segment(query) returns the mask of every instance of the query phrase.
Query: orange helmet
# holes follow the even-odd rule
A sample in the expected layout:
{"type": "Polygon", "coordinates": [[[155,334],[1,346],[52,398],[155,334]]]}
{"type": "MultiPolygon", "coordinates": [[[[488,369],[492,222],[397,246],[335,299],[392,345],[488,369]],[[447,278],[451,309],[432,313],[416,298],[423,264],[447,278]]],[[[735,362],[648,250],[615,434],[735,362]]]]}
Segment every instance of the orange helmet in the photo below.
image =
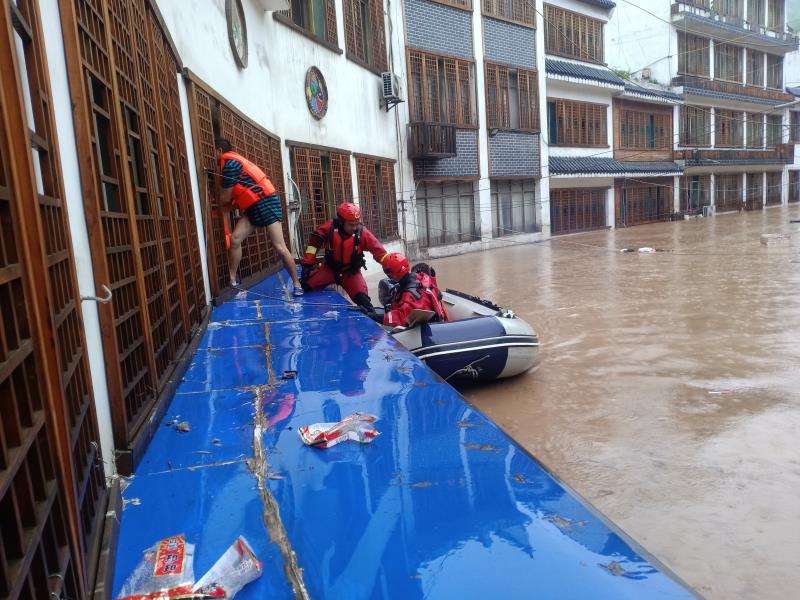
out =
{"type": "Polygon", "coordinates": [[[402,253],[391,253],[386,258],[383,264],[384,271],[393,281],[398,281],[410,271],[410,265],[408,260],[402,253]]]}
{"type": "Polygon", "coordinates": [[[342,203],[337,209],[337,215],[340,220],[344,222],[361,222],[361,211],[359,207],[352,203],[342,203]]]}

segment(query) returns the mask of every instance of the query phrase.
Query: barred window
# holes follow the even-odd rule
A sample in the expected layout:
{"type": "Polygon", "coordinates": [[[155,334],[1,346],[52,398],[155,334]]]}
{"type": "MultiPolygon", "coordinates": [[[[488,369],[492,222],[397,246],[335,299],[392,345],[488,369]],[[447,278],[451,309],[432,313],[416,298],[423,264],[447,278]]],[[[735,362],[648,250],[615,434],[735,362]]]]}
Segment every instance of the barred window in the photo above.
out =
{"type": "Polygon", "coordinates": [[[766,139],[767,147],[774,147],[782,143],[782,138],[783,128],[781,115],[768,115],[766,125],[766,139]]]}
{"type": "Polygon", "coordinates": [[[771,29],[779,31],[782,31],[784,27],[785,13],[785,0],[768,0],[768,18],[769,20],[767,26],[771,29]]]}
{"type": "Polygon", "coordinates": [[[504,66],[486,63],[487,124],[487,128],[496,128],[530,130],[539,131],[537,72],[520,69],[510,69],[504,66]]]}
{"type": "Polygon", "coordinates": [[[555,6],[544,4],[545,28],[545,49],[549,53],[580,59],[593,62],[602,63],[604,58],[603,49],[603,22],[599,20],[555,6]]]}
{"type": "Polygon", "coordinates": [[[530,0],[482,0],[483,14],[498,18],[512,21],[517,23],[531,26],[535,26],[535,4],[530,0]]]}
{"type": "Polygon", "coordinates": [[[747,113],[747,146],[751,148],[759,148],[763,147],[764,139],[763,131],[764,115],[755,113],[747,113]]]}
{"type": "Polygon", "coordinates": [[[276,13],[277,20],[285,19],[324,41],[334,45],[338,44],[335,2],[334,0],[291,0],[289,10],[276,13]]]}
{"type": "Polygon", "coordinates": [[[493,237],[499,237],[539,231],[536,215],[535,198],[535,184],[534,180],[514,181],[495,181],[491,181],[491,201],[493,237]]]}
{"type": "Polygon", "coordinates": [[[783,66],[784,60],[782,56],[767,54],[767,87],[778,89],[783,89],[783,66]]]}
{"type": "Polygon", "coordinates": [[[682,32],[678,32],[678,73],[707,77],[710,75],[710,40],[682,32]]]}
{"type": "Polygon", "coordinates": [[[346,46],[348,56],[355,58],[369,66],[382,71],[387,71],[387,60],[384,21],[383,0],[344,0],[344,11],[346,46]]]}
{"type": "Polygon", "coordinates": [[[743,143],[743,113],[727,110],[717,109],[715,119],[715,141],[717,147],[741,147],[743,143]]]}
{"type": "Polygon", "coordinates": [[[654,149],[663,150],[672,148],[672,114],[665,112],[650,112],[621,108],[619,114],[620,126],[619,149],[654,149]]]}
{"type": "Polygon", "coordinates": [[[760,87],[764,85],[764,53],[749,49],[747,52],[746,77],[746,83],[749,85],[754,85],[760,87]]]}
{"type": "Polygon", "coordinates": [[[742,73],[743,51],[741,47],[728,44],[715,44],[715,79],[720,79],[740,83],[742,82],[742,73]]]}
{"type": "Polygon", "coordinates": [[[796,111],[792,111],[791,113],[790,140],[796,143],[800,143],[800,112],[796,111]]]}
{"type": "Polygon", "coordinates": [[[444,57],[415,50],[408,50],[408,64],[409,108],[412,122],[436,123],[470,127],[477,125],[475,98],[474,65],[471,61],[444,57]]]}
{"type": "Polygon", "coordinates": [[[607,126],[607,105],[589,103],[558,99],[548,102],[548,112],[550,145],[608,147],[607,126]]]}
{"type": "Polygon", "coordinates": [[[356,162],[358,182],[359,203],[364,224],[371,231],[382,241],[398,238],[397,200],[395,191],[394,168],[393,162],[365,157],[357,157],[356,162]]]}
{"type": "Polygon", "coordinates": [[[683,212],[690,214],[696,214],[702,212],[703,207],[711,205],[710,188],[710,175],[688,175],[680,177],[680,205],[683,212]]]}
{"type": "Polygon", "coordinates": [[[771,205],[781,204],[782,198],[781,199],[782,191],[782,172],[779,171],[775,172],[766,172],[766,204],[771,205]]]}
{"type": "Polygon", "coordinates": [[[748,15],[747,19],[751,25],[760,25],[762,26],[766,24],[765,19],[765,10],[766,0],[748,0],[748,15]]]}
{"type": "Polygon", "coordinates": [[[607,189],[584,188],[586,189],[550,189],[550,213],[552,234],[569,233],[599,229],[606,227],[606,201],[607,189]]]}
{"type": "Polygon", "coordinates": [[[463,182],[421,183],[417,196],[417,219],[419,243],[425,247],[480,240],[479,226],[476,216],[473,182],[463,182]]]}
{"type": "Polygon", "coordinates": [[[738,209],[742,206],[742,174],[734,174],[732,175],[715,175],[715,206],[718,211],[738,209]]]}
{"type": "Polygon", "coordinates": [[[622,187],[619,194],[619,205],[617,215],[617,224],[629,226],[668,220],[672,212],[673,204],[673,186],[669,183],[654,182],[648,183],[643,182],[625,183],[622,187]]]}
{"type": "Polygon", "coordinates": [[[722,15],[729,17],[742,18],[744,14],[743,5],[743,0],[714,0],[714,9],[722,15]]]}
{"type": "Polygon", "coordinates": [[[685,146],[710,146],[710,128],[711,120],[710,109],[691,106],[680,106],[680,145],[685,146]]]}

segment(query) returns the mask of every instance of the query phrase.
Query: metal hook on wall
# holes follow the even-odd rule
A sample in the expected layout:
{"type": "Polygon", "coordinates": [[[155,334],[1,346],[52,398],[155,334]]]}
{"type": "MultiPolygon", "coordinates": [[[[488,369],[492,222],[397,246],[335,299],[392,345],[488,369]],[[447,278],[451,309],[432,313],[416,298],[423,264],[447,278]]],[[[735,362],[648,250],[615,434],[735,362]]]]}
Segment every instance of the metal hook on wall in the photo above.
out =
{"type": "Polygon", "coordinates": [[[111,290],[104,284],[102,284],[101,287],[107,297],[103,298],[96,296],[81,296],[81,301],[95,301],[99,303],[105,304],[111,301],[113,295],[111,290]]]}

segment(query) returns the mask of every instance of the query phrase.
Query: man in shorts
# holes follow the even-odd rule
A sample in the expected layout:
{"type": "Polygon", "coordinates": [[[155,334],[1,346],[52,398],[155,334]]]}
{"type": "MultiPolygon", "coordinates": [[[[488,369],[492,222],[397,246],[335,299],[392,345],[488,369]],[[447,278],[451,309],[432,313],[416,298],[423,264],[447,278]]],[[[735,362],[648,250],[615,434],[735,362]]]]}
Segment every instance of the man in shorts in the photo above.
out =
{"type": "Polygon", "coordinates": [[[282,227],[282,208],[280,199],[273,184],[261,169],[234,151],[230,142],[226,138],[216,137],[215,146],[219,156],[221,179],[220,207],[222,211],[230,211],[237,207],[241,213],[230,238],[229,263],[230,286],[237,287],[241,284],[237,273],[242,255],[242,242],[258,227],[266,227],[271,242],[293,282],[295,295],[302,295],[303,291],[297,273],[295,262],[284,241],[282,227]]]}

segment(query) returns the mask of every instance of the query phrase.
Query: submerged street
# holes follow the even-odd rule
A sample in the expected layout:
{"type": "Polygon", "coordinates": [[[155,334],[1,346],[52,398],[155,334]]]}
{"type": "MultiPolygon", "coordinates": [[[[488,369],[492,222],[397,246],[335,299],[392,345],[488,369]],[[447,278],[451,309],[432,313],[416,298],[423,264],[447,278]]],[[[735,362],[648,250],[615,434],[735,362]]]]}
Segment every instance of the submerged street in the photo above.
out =
{"type": "Polygon", "coordinates": [[[433,261],[441,285],[482,296],[512,309],[534,326],[542,341],[538,367],[523,376],[464,392],[466,396],[550,469],[707,598],[786,598],[794,595],[800,583],[797,561],[800,551],[800,455],[796,447],[800,425],[800,234],[770,247],[760,243],[760,235],[799,231],[800,208],[791,207],[557,238],[543,244],[521,245],[433,261]],[[665,251],[651,254],[619,253],[620,248],[654,247],[665,251]]]}

